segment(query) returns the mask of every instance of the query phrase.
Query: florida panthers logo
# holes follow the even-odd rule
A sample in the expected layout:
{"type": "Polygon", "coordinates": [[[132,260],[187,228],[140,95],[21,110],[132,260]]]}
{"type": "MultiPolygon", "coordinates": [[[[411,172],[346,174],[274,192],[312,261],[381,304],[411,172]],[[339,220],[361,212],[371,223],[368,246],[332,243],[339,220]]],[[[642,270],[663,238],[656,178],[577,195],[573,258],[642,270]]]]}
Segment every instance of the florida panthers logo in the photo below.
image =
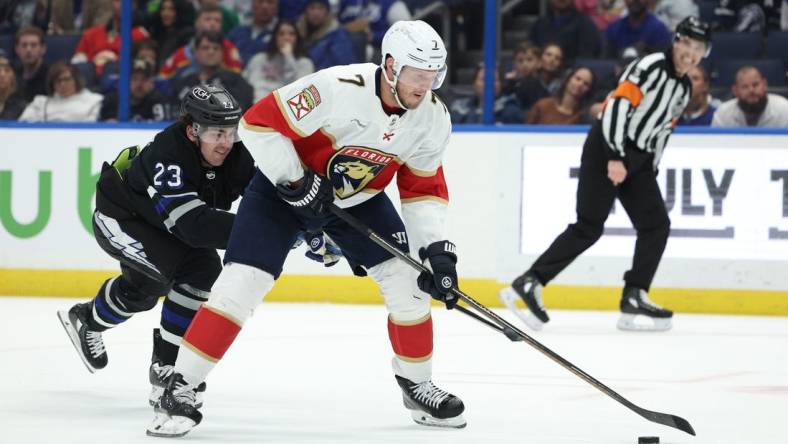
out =
{"type": "Polygon", "coordinates": [[[337,197],[344,199],[356,194],[366,187],[386,166],[394,160],[394,156],[373,149],[362,147],[345,147],[340,150],[329,160],[327,168],[328,176],[335,190],[337,197]]]}

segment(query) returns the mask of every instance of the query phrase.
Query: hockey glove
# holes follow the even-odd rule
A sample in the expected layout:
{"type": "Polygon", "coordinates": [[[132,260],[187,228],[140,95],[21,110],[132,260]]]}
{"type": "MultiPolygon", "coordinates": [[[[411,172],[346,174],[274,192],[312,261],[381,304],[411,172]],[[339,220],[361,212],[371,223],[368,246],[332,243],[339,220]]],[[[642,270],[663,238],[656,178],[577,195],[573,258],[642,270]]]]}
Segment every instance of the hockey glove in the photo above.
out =
{"type": "Polygon", "coordinates": [[[302,183],[299,188],[291,188],[290,186],[279,184],[276,187],[278,196],[291,206],[295,212],[303,217],[310,218],[317,218],[325,216],[331,212],[329,208],[334,199],[334,189],[330,182],[326,177],[320,176],[309,170],[306,170],[302,183]]]}
{"type": "Polygon", "coordinates": [[[417,279],[418,287],[423,291],[430,294],[432,298],[444,302],[448,309],[453,309],[457,302],[457,296],[451,292],[452,288],[457,286],[457,278],[456,265],[457,259],[455,245],[449,241],[445,240],[432,243],[425,248],[419,248],[419,256],[423,263],[431,268],[432,272],[422,272],[417,279]]]}
{"type": "Polygon", "coordinates": [[[308,247],[305,256],[317,262],[324,264],[325,267],[331,267],[341,260],[342,253],[339,247],[326,235],[322,232],[306,232],[305,237],[308,247]]]}

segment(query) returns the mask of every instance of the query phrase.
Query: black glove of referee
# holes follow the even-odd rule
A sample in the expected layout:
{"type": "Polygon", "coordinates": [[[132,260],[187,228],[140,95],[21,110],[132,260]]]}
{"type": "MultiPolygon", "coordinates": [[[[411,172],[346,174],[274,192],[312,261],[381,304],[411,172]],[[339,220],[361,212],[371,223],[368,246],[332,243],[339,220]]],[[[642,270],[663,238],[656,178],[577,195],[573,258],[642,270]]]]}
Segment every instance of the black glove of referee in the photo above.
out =
{"type": "Polygon", "coordinates": [[[327,178],[316,174],[310,170],[306,170],[303,181],[298,188],[292,188],[286,185],[280,184],[276,186],[277,193],[281,199],[292,206],[293,210],[300,215],[307,218],[323,217],[330,213],[330,206],[333,202],[334,198],[334,190],[332,185],[327,178]]]}
{"type": "Polygon", "coordinates": [[[457,261],[456,250],[456,246],[447,240],[432,243],[425,248],[419,248],[419,256],[423,263],[428,259],[432,273],[426,271],[421,273],[417,279],[418,287],[423,291],[430,294],[432,298],[444,302],[448,309],[453,309],[457,302],[457,296],[451,292],[452,287],[457,287],[457,278],[456,265],[457,261]]]}

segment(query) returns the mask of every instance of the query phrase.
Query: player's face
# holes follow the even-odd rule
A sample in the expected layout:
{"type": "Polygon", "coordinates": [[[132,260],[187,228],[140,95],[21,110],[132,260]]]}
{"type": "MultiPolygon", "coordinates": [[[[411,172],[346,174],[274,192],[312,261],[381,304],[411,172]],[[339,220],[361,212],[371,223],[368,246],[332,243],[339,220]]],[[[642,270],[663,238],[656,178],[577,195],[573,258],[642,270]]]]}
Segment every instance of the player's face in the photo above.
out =
{"type": "Polygon", "coordinates": [[[401,71],[397,81],[397,92],[399,99],[407,108],[412,109],[418,106],[431,89],[438,74],[438,71],[430,70],[426,70],[405,66],[401,71]]]}
{"type": "Polygon", "coordinates": [[[199,132],[200,147],[203,158],[212,166],[218,167],[222,165],[232,149],[234,143],[237,135],[236,128],[207,127],[199,132]]]}
{"type": "Polygon", "coordinates": [[[673,45],[673,62],[678,75],[685,75],[691,68],[698,65],[706,52],[706,43],[686,37],[680,37],[673,45]]]}

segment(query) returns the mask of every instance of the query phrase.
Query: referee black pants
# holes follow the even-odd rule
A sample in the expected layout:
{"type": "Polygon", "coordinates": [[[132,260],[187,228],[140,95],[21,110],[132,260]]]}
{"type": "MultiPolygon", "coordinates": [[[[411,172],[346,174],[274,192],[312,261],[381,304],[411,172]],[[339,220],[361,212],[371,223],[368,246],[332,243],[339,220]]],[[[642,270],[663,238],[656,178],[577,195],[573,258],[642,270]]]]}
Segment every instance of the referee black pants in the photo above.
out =
{"type": "Polygon", "coordinates": [[[632,266],[624,275],[626,285],[649,290],[666,245],[670,229],[670,222],[653,167],[653,155],[633,148],[627,148],[625,159],[627,174],[625,181],[615,187],[607,176],[608,148],[602,136],[601,124],[598,120],[592,127],[584,144],[579,175],[576,210],[578,220],[561,233],[532,266],[530,271],[545,285],[553,279],[577,257],[596,242],[602,235],[605,222],[617,197],[621,202],[636,231],[637,237],[632,266]]]}

